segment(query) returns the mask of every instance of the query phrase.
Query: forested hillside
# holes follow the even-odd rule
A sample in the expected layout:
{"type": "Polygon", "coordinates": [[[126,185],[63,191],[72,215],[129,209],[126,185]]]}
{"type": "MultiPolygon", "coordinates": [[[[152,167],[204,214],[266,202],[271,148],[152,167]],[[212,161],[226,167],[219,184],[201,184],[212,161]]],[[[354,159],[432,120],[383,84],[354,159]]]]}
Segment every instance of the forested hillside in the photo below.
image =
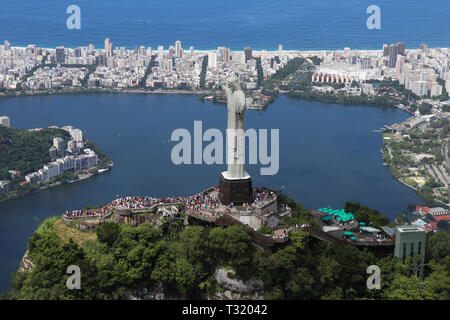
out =
{"type": "Polygon", "coordinates": [[[8,128],[0,125],[0,180],[12,178],[7,170],[20,170],[22,176],[37,170],[50,161],[49,150],[53,143],[53,138],[58,137],[63,138],[66,144],[70,138],[70,134],[64,130],[50,128],[37,131],[30,131],[18,128],[8,128]]]}

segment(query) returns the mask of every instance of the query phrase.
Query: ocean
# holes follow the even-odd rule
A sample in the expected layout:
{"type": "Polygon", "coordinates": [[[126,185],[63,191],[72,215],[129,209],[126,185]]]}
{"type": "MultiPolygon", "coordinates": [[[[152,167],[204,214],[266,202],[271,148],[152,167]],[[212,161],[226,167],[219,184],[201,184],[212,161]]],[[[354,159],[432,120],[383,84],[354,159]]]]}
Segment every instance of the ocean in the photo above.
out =
{"type": "Polygon", "coordinates": [[[180,39],[184,48],[192,47],[203,50],[224,46],[238,51],[249,45],[255,50],[277,50],[280,43],[287,50],[334,50],[349,47],[359,49],[381,49],[383,44],[404,41],[407,48],[417,48],[422,43],[426,43],[431,47],[450,47],[450,25],[449,20],[450,0],[376,0],[314,1],[292,0],[263,1],[257,0],[236,1],[196,0],[186,1],[176,0],[156,1],[136,0],[132,1],[104,0],[49,0],[43,1],[27,0],[23,1],[2,1],[0,12],[0,41],[9,40],[13,46],[25,46],[29,44],[52,48],[62,45],[71,48],[92,43],[97,47],[103,47],[105,38],[110,38],[116,46],[137,47],[142,45],[156,47],[163,44],[166,48],[180,39]],[[79,5],[81,12],[81,30],[70,30],[65,26],[68,15],[65,10],[71,5],[79,5]],[[365,24],[369,16],[366,11],[370,5],[379,5],[381,12],[381,30],[369,30],[365,24]]]}

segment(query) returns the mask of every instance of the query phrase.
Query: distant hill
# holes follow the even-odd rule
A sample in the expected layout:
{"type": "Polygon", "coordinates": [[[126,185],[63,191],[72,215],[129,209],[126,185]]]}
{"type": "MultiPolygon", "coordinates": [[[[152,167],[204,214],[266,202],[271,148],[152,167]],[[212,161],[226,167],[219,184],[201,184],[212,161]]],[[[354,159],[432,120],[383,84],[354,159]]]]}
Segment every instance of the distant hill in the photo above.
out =
{"type": "Polygon", "coordinates": [[[62,138],[66,144],[71,137],[69,133],[64,130],[51,128],[35,131],[30,131],[18,128],[8,128],[0,125],[0,180],[10,179],[10,175],[7,170],[20,170],[22,177],[27,174],[36,171],[41,168],[50,161],[49,149],[53,144],[53,138],[58,137],[62,138]]]}

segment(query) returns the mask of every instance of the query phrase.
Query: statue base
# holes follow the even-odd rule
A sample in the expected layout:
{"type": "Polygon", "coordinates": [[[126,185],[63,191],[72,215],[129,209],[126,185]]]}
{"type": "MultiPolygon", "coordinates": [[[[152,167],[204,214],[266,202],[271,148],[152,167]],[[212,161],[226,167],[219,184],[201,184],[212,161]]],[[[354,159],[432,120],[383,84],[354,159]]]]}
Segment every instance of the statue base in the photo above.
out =
{"type": "Polygon", "coordinates": [[[244,203],[253,203],[253,195],[252,182],[251,178],[247,173],[245,177],[238,179],[231,179],[227,178],[226,172],[222,172],[220,176],[219,187],[219,194],[218,196],[221,203],[228,206],[231,202],[235,205],[241,205],[244,203]]]}

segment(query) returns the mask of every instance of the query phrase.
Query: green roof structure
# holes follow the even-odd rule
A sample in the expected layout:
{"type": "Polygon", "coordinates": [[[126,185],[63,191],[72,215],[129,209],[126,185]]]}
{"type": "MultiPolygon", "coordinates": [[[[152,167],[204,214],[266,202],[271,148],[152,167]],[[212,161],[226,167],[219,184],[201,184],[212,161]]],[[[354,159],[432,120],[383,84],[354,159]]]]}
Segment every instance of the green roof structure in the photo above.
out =
{"type": "Polygon", "coordinates": [[[325,208],[326,207],[318,209],[318,211],[327,213],[332,216],[336,218],[336,220],[343,221],[345,222],[350,221],[355,218],[354,214],[349,212],[345,212],[345,210],[343,209],[337,209],[325,208]]]}

